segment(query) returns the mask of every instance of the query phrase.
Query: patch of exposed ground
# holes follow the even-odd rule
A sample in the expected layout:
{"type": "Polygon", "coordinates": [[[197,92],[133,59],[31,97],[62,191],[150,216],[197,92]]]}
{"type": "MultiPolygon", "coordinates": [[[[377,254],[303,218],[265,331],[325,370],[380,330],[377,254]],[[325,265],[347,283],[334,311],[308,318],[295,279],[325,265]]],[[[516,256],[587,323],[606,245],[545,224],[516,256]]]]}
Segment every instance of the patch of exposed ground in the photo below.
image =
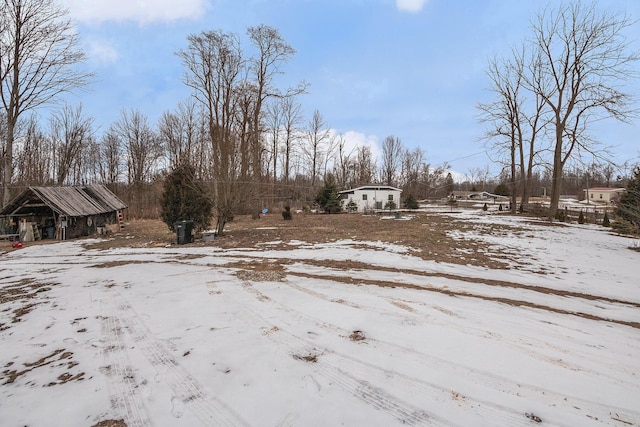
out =
{"type": "Polygon", "coordinates": [[[45,366],[49,366],[66,370],[51,382],[40,385],[49,387],[64,384],[71,381],[80,381],[84,380],[84,372],[73,373],[68,372],[73,368],[79,364],[73,360],[73,353],[62,349],[57,349],[51,353],[42,357],[34,362],[27,362],[23,363],[24,369],[17,367],[12,370],[13,362],[7,363],[2,373],[0,380],[4,379],[3,385],[14,383],[19,378],[27,375],[32,371],[45,366]]]}
{"type": "Polygon", "coordinates": [[[90,427],[127,427],[127,425],[125,421],[121,419],[119,420],[104,420],[97,423],[90,427]]]}
{"type": "MultiPolygon", "coordinates": [[[[356,242],[378,242],[404,246],[414,255],[424,259],[450,263],[476,265],[496,269],[510,268],[504,260],[510,255],[493,248],[490,252],[488,243],[469,238],[457,239],[451,234],[473,230],[474,224],[436,213],[417,213],[404,220],[384,219],[377,215],[343,214],[330,215],[322,214],[295,214],[292,221],[283,220],[280,214],[268,214],[253,220],[250,215],[238,216],[227,225],[224,235],[205,242],[197,233],[195,242],[184,246],[215,247],[227,249],[260,247],[267,244],[271,250],[290,250],[297,245],[327,243],[343,240],[352,240],[356,242]]],[[[130,222],[122,232],[116,233],[100,241],[86,242],[85,247],[92,249],[108,249],[120,247],[147,247],[175,245],[175,233],[169,232],[165,224],[159,220],[140,220],[130,222]]],[[[492,230],[487,229],[487,233],[495,232],[499,225],[492,230]]]]}
{"type": "MultiPolygon", "coordinates": [[[[592,320],[610,322],[628,326],[638,329],[640,329],[640,322],[632,322],[606,318],[586,313],[565,310],[558,308],[535,303],[529,301],[509,298],[487,296],[464,291],[457,291],[440,287],[431,286],[427,284],[421,285],[403,283],[396,281],[388,281],[369,279],[362,279],[350,277],[331,275],[326,275],[296,272],[289,272],[289,275],[314,279],[332,281],[347,284],[363,286],[369,285],[394,288],[406,288],[439,293],[455,297],[465,297],[497,302],[514,306],[519,306],[543,310],[556,313],[576,316],[592,320]]],[[[493,281],[484,281],[483,283],[489,285],[506,286],[503,284],[498,284],[493,281]]],[[[623,301],[614,301],[630,305],[636,306],[639,304],[623,301]]],[[[609,299],[591,296],[591,299],[609,299]]],[[[587,294],[577,294],[583,297],[587,294]]],[[[531,290],[536,290],[534,286],[531,290]]]]}
{"type": "Polygon", "coordinates": [[[111,261],[103,263],[91,265],[90,267],[97,268],[110,268],[128,265],[135,264],[145,264],[152,263],[152,261],[129,260],[118,260],[116,261],[111,261]]]}
{"type": "MultiPolygon", "coordinates": [[[[45,292],[50,291],[55,284],[46,282],[39,282],[32,279],[21,279],[13,284],[4,285],[0,290],[0,312],[11,312],[10,323],[16,323],[21,321],[23,317],[35,309],[39,303],[44,302],[45,298],[40,296],[45,292]]],[[[0,332],[10,328],[10,324],[0,322],[0,332]]]]}
{"type": "MultiPolygon", "coordinates": [[[[594,300],[630,306],[640,308],[640,303],[631,301],[617,299],[604,296],[531,285],[514,282],[483,278],[458,275],[449,273],[433,272],[372,265],[360,261],[346,260],[335,260],[299,259],[294,262],[329,269],[342,273],[346,276],[358,277],[358,274],[350,274],[350,272],[367,271],[380,271],[406,274],[425,277],[438,277],[453,280],[490,286],[520,289],[565,297],[581,298],[588,300],[594,300]]],[[[294,263],[289,259],[271,259],[263,261],[243,261],[235,262],[225,265],[232,268],[249,269],[253,271],[277,271],[279,276],[283,278],[287,275],[299,276],[303,273],[286,271],[286,266],[294,263]]],[[[382,286],[414,287],[422,289],[424,287],[394,282],[382,286]]],[[[360,280],[350,279],[353,283],[360,284],[360,280]]],[[[246,280],[258,281],[250,277],[242,278],[246,280]]],[[[335,276],[325,276],[329,280],[335,276]]]]}
{"type": "Polygon", "coordinates": [[[237,277],[246,281],[280,281],[284,279],[286,275],[285,269],[281,263],[273,260],[257,260],[255,261],[239,261],[230,263],[225,265],[227,267],[238,269],[236,273],[237,277]]]}

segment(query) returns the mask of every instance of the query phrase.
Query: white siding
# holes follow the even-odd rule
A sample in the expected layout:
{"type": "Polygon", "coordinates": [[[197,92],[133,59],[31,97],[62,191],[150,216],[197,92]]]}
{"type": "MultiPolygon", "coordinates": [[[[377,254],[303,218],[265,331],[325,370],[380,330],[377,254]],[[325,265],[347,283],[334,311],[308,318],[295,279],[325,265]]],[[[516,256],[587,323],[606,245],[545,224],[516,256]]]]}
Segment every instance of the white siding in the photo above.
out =
{"type": "Polygon", "coordinates": [[[361,187],[342,194],[346,194],[343,206],[346,210],[347,205],[352,201],[357,205],[357,212],[363,212],[380,209],[384,209],[387,204],[390,200],[394,202],[396,209],[400,208],[400,201],[401,191],[396,189],[389,188],[365,187],[361,187]]]}

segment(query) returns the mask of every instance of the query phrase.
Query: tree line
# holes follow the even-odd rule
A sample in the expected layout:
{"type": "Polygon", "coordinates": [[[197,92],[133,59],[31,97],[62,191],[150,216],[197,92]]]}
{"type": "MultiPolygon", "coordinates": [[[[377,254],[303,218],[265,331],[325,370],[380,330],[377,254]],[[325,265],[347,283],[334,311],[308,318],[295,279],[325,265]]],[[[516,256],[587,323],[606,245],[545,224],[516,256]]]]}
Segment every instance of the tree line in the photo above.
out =
{"type": "MultiPolygon", "coordinates": [[[[104,183],[127,201],[134,216],[159,216],[158,205],[163,181],[169,172],[187,165],[214,208],[218,231],[236,214],[255,212],[265,208],[312,204],[319,188],[328,180],[344,189],[374,182],[403,188],[403,195],[418,199],[445,196],[463,184],[454,184],[448,165],[431,166],[423,148],[407,149],[399,138],[391,134],[382,141],[379,159],[368,145],[350,146],[346,136],[333,130],[317,109],[306,119],[299,100],[309,89],[304,81],[292,87],[278,87],[276,78],[296,52],[275,28],[264,25],[247,28],[246,37],[220,30],[206,31],[188,36],[185,48],[176,53],[184,66],[183,83],[192,90],[190,97],[162,115],[154,125],[144,113],[134,108],[121,110],[119,118],[98,135],[94,118],[85,114],[81,105],[64,104],[55,109],[47,121],[41,121],[36,111],[42,106],[52,106],[62,95],[88,85],[94,76],[80,67],[86,57],[79,47],[73,24],[55,0],[3,0],[0,4],[0,85],[1,89],[0,138],[3,207],[23,186],[104,183]]],[[[638,58],[621,35],[631,23],[627,16],[598,12],[595,7],[572,3],[541,12],[532,23],[532,36],[507,57],[491,61],[487,70],[495,100],[479,105],[480,120],[488,125],[486,138],[503,171],[494,183],[506,186],[515,206],[517,195],[525,206],[531,196],[548,191],[554,209],[562,192],[576,193],[578,177],[602,175],[610,183],[615,172],[608,167],[606,151],[588,137],[589,125],[606,116],[628,121],[633,115],[629,94],[622,92],[618,83],[635,75],[632,65],[638,58]],[[578,170],[584,157],[591,156],[592,170],[578,170]]],[[[488,170],[472,169],[467,183],[489,185],[488,170]]]]}
{"type": "Polygon", "coordinates": [[[349,147],[345,135],[334,132],[317,109],[306,121],[298,98],[306,93],[308,85],[303,81],[294,87],[277,87],[275,79],[296,52],[275,28],[263,25],[248,28],[244,39],[234,32],[206,31],[188,36],[185,48],[176,52],[184,67],[183,83],[193,91],[190,98],[178,104],[173,111],[165,111],[155,125],[136,108],[122,110],[118,119],[98,135],[94,118],[84,113],[82,106],[65,104],[52,110],[51,118],[43,122],[37,114],[39,107],[53,107],[62,95],[90,84],[93,75],[80,69],[85,56],[79,47],[73,24],[55,0],[6,0],[1,3],[0,78],[3,109],[0,113],[2,160],[0,168],[4,206],[22,187],[33,185],[65,185],[99,183],[107,184],[127,200],[135,216],[155,215],[154,203],[159,197],[159,184],[169,172],[182,165],[189,165],[213,202],[219,229],[235,214],[256,210],[273,203],[313,203],[316,191],[329,176],[343,188],[381,181],[408,188],[419,197],[429,196],[439,189],[443,168],[430,168],[421,149],[405,150],[398,138],[389,136],[383,144],[382,169],[378,169],[378,160],[369,146],[349,147]]]}

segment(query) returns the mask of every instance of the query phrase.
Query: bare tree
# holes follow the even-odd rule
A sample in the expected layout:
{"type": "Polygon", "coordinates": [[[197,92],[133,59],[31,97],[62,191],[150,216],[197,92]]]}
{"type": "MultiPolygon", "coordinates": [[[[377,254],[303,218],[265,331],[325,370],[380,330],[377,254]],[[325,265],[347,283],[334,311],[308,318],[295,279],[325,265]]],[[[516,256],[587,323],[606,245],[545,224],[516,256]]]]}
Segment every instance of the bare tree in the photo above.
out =
{"type": "Polygon", "coordinates": [[[100,148],[100,153],[99,172],[102,182],[106,184],[116,184],[121,179],[122,171],[122,165],[121,158],[123,157],[121,151],[121,141],[116,128],[113,126],[101,137],[100,148]]]}
{"type": "Polygon", "coordinates": [[[250,69],[253,75],[255,94],[255,105],[252,112],[251,133],[250,138],[253,157],[253,169],[256,177],[260,176],[259,166],[262,149],[261,143],[263,106],[267,99],[271,97],[292,96],[304,91],[305,86],[302,85],[295,89],[289,90],[287,94],[282,94],[273,84],[274,77],[281,72],[281,67],[296,51],[284,40],[277,29],[264,25],[254,27],[248,27],[248,34],[251,41],[257,50],[257,54],[250,59],[250,69]]]}
{"type": "Polygon", "coordinates": [[[340,187],[345,188],[349,185],[352,178],[353,165],[352,158],[354,150],[347,151],[346,140],[343,135],[340,134],[336,136],[336,161],[334,164],[334,175],[336,178],[336,184],[340,187]]]}
{"type": "Polygon", "coordinates": [[[283,155],[284,159],[283,164],[283,176],[285,186],[288,186],[291,172],[291,163],[295,146],[300,134],[299,126],[302,120],[301,109],[300,104],[295,101],[295,97],[290,96],[288,97],[281,98],[281,108],[283,115],[283,155]]]}
{"type": "Polygon", "coordinates": [[[84,145],[91,136],[93,129],[93,119],[82,114],[82,104],[74,108],[66,103],[60,110],[54,111],[51,118],[51,125],[50,136],[53,147],[53,156],[55,172],[55,182],[59,185],[63,185],[70,175],[74,166],[81,161],[80,156],[83,150],[84,145]]]}
{"type": "Polygon", "coordinates": [[[118,121],[114,123],[113,128],[124,145],[128,183],[133,185],[150,182],[152,176],[156,169],[156,163],[163,153],[159,138],[149,125],[147,117],[137,110],[133,110],[129,111],[123,110],[118,121]]]}
{"type": "MultiPolygon", "coordinates": [[[[412,150],[405,150],[402,156],[401,169],[401,185],[406,193],[417,197],[422,195],[420,189],[420,179],[421,171],[425,165],[425,153],[421,148],[416,147],[412,150]]],[[[427,165],[427,170],[429,169],[429,165],[427,165]]]]}
{"type": "Polygon", "coordinates": [[[80,160],[74,163],[72,173],[73,174],[72,181],[76,184],[91,184],[102,183],[100,172],[100,165],[101,149],[100,145],[92,132],[86,139],[82,145],[82,150],[78,157],[80,160]]]}
{"type": "Polygon", "coordinates": [[[39,127],[37,115],[31,115],[24,125],[25,130],[16,147],[17,182],[22,185],[43,185],[48,183],[51,178],[52,166],[52,150],[50,141],[39,127]]]}
{"type": "MultiPolygon", "coordinates": [[[[232,218],[236,209],[252,190],[252,184],[238,180],[239,170],[238,164],[239,156],[238,141],[248,140],[239,133],[245,126],[238,126],[237,104],[242,74],[245,65],[241,52],[239,40],[237,36],[219,31],[207,31],[188,37],[189,45],[187,50],[177,52],[187,70],[184,77],[185,84],[193,89],[196,100],[201,103],[205,111],[212,157],[212,189],[217,221],[216,229],[219,234],[223,233],[225,224],[232,218]]],[[[247,114],[241,114],[242,120],[246,121],[247,114]]]]}
{"type": "Polygon", "coordinates": [[[307,141],[303,148],[304,155],[309,163],[309,175],[311,179],[311,187],[315,188],[316,182],[320,167],[323,163],[324,156],[326,155],[326,143],[329,137],[329,128],[327,124],[319,111],[315,109],[312,119],[308,122],[306,131],[307,141]]]}
{"type": "Polygon", "coordinates": [[[376,161],[373,157],[370,146],[358,146],[354,167],[355,173],[355,186],[372,183],[374,179],[376,166],[376,161]]]}
{"type": "Polygon", "coordinates": [[[175,112],[171,112],[165,111],[161,116],[158,127],[159,135],[165,147],[169,162],[169,168],[172,169],[181,164],[187,164],[192,165],[196,161],[199,142],[199,123],[197,111],[195,103],[190,101],[179,104],[175,112]]]}
{"type": "MultiPolygon", "coordinates": [[[[522,62],[515,60],[494,60],[490,62],[487,74],[492,82],[491,90],[495,95],[497,99],[489,103],[477,105],[481,112],[480,121],[489,124],[491,128],[487,131],[486,138],[492,141],[500,156],[505,156],[508,160],[505,165],[509,170],[509,177],[511,201],[511,212],[516,214],[517,160],[517,152],[523,145],[524,140],[523,123],[524,119],[523,114],[524,107],[523,82],[524,77],[522,62]]],[[[471,180],[473,185],[474,177],[472,173],[471,180]]]]}
{"type": "Polygon", "coordinates": [[[86,85],[91,74],[80,70],[76,65],[85,59],[84,53],[78,46],[78,37],[73,24],[67,17],[67,12],[53,0],[1,0],[0,8],[0,96],[7,121],[7,136],[3,161],[3,172],[2,181],[3,193],[2,206],[7,205],[11,196],[9,187],[13,178],[13,147],[17,122],[24,112],[37,108],[54,100],[61,94],[86,85]]]}
{"type": "Polygon", "coordinates": [[[401,164],[404,148],[400,139],[392,135],[386,137],[382,144],[381,174],[382,180],[385,184],[391,186],[396,184],[397,177],[401,164]]]}
{"type": "Polygon", "coordinates": [[[551,113],[551,124],[553,131],[552,187],[550,209],[550,218],[554,217],[558,207],[562,185],[563,169],[567,161],[580,150],[585,150],[593,153],[596,149],[592,140],[588,137],[587,130],[594,121],[610,117],[623,121],[628,120],[632,115],[630,94],[623,92],[626,80],[637,77],[636,61],[640,58],[637,52],[631,52],[623,31],[634,23],[624,14],[597,11],[595,3],[588,5],[577,2],[561,6],[556,10],[544,10],[532,24],[535,48],[539,51],[540,65],[540,79],[527,82],[531,90],[540,96],[551,113]]]}
{"type": "Polygon", "coordinates": [[[275,186],[278,176],[278,167],[279,151],[281,136],[283,132],[284,116],[285,113],[282,108],[283,106],[281,102],[277,101],[268,104],[266,118],[268,130],[269,128],[270,151],[269,149],[272,184],[272,190],[275,195],[275,186]]]}
{"type": "Polygon", "coordinates": [[[424,164],[422,168],[421,178],[421,182],[423,190],[422,197],[448,197],[455,186],[452,175],[450,171],[450,166],[447,162],[443,164],[435,167],[433,167],[428,164],[424,164]]]}

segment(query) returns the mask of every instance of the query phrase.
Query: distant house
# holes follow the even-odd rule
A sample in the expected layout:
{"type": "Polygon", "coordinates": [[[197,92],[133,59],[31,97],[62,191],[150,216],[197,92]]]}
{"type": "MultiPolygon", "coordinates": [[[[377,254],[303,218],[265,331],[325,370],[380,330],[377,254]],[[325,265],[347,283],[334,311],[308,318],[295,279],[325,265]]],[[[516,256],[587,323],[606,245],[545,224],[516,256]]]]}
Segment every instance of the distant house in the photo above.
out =
{"type": "Polygon", "coordinates": [[[460,191],[453,191],[450,196],[457,200],[492,200],[495,202],[499,200],[509,200],[508,196],[497,195],[484,191],[480,192],[460,191]]]}
{"type": "Polygon", "coordinates": [[[602,187],[598,188],[592,188],[584,189],[585,194],[585,198],[590,202],[605,203],[610,204],[614,204],[618,202],[621,196],[626,190],[625,188],[607,188],[602,187]]]}
{"type": "Polygon", "coordinates": [[[469,195],[468,198],[472,200],[493,200],[493,202],[495,202],[499,200],[505,200],[503,201],[510,200],[508,196],[499,195],[490,193],[485,191],[481,192],[474,193],[469,195]]]}
{"type": "Polygon", "coordinates": [[[390,204],[396,208],[400,208],[400,200],[402,190],[391,186],[381,185],[366,185],[360,187],[339,192],[343,201],[343,208],[347,208],[350,202],[353,202],[358,212],[365,212],[377,210],[389,209],[390,204]]]}
{"type": "Polygon", "coordinates": [[[450,197],[451,198],[458,200],[464,200],[468,199],[471,194],[475,194],[474,192],[468,191],[452,191],[450,197]]]}
{"type": "Polygon", "coordinates": [[[62,240],[84,236],[94,233],[119,230],[122,224],[123,211],[127,206],[104,185],[91,185],[87,186],[33,187],[28,187],[0,211],[0,218],[4,219],[5,227],[10,228],[2,234],[19,233],[21,241],[29,241],[43,239],[57,239],[62,240]]]}
{"type": "Polygon", "coordinates": [[[589,202],[594,203],[599,203],[616,204],[620,200],[620,196],[627,190],[624,188],[596,187],[594,188],[588,188],[584,190],[585,197],[589,202]]]}

